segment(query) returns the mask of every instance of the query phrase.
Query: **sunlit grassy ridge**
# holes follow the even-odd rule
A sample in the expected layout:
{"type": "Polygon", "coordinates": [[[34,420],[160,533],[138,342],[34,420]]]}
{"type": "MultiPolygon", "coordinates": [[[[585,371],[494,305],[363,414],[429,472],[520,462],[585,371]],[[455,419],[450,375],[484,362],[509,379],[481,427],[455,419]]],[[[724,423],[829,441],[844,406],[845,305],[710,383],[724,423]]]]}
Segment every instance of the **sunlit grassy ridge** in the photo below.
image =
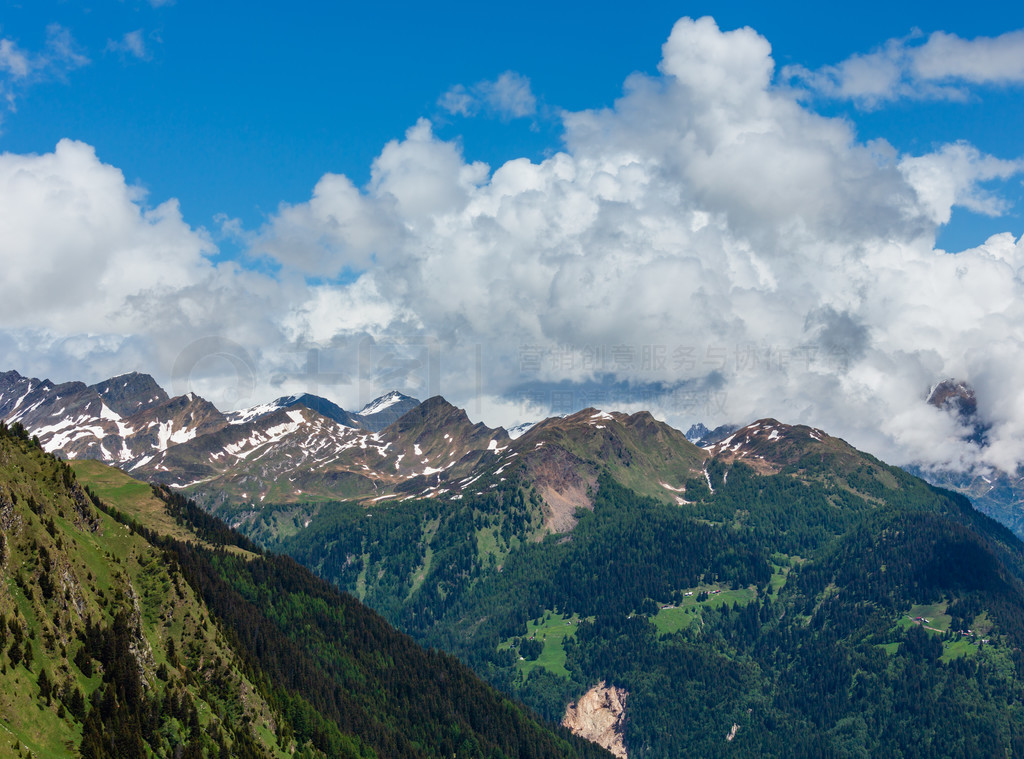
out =
{"type": "MultiPolygon", "coordinates": [[[[128,720],[122,737],[108,736],[91,703],[94,697],[113,697],[115,685],[105,677],[121,670],[116,651],[99,650],[90,630],[103,631],[107,644],[131,646],[138,685],[160,709],[159,729],[146,740],[153,753],[171,755],[178,746],[213,751],[225,746],[241,755],[257,744],[266,755],[288,756],[287,744],[279,745],[274,736],[265,742],[246,726],[268,725],[280,720],[249,679],[246,669],[199,598],[160,549],[101,509],[83,491],[73,471],[23,438],[5,431],[0,436],[0,510],[4,524],[3,582],[0,586],[1,648],[0,676],[5,682],[0,708],[0,720],[13,748],[17,743],[38,756],[61,756],[97,750],[104,745],[118,745],[125,756],[134,755],[140,747],[141,725],[128,720]]],[[[149,487],[110,472],[106,490],[153,523],[163,523],[175,536],[188,533],[168,518],[149,487]]],[[[123,707],[141,697],[121,692],[116,698],[123,707]]],[[[110,471],[99,465],[89,468],[97,472],[110,471]]]]}
{"type": "Polygon", "coordinates": [[[425,651],[365,607],[333,589],[290,560],[267,555],[190,502],[165,489],[153,489],[94,463],[78,466],[85,488],[71,467],[45,453],[22,433],[0,426],[0,555],[3,571],[0,589],[0,680],[0,725],[18,746],[39,756],[198,757],[444,757],[482,753],[489,757],[598,757],[602,751],[549,725],[483,683],[453,658],[425,651]]]}

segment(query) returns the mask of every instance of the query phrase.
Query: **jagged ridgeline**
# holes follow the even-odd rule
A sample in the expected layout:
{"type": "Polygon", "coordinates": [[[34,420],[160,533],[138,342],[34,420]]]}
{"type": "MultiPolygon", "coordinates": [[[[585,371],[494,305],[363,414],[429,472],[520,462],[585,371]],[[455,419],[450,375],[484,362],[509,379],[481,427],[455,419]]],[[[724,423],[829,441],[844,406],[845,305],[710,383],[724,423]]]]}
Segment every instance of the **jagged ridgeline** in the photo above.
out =
{"type": "Polygon", "coordinates": [[[91,488],[84,487],[72,467],[44,452],[19,425],[0,428],[0,756],[167,757],[594,757],[608,755],[599,748],[547,725],[482,682],[452,656],[423,650],[372,612],[318,579],[290,559],[267,555],[183,498],[138,482],[95,462],[83,462],[91,488]]]}

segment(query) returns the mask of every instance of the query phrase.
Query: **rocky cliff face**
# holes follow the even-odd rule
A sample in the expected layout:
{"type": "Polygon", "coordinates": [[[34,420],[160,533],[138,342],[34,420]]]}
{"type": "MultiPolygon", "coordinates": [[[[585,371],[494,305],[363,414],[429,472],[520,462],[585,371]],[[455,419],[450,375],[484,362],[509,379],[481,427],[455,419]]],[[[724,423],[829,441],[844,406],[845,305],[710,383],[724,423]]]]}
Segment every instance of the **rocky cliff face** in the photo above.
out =
{"type": "Polygon", "coordinates": [[[614,756],[627,759],[628,755],[623,740],[626,719],[625,706],[628,692],[614,686],[609,686],[603,681],[586,692],[577,702],[568,705],[561,723],[575,734],[593,742],[610,751],[614,756]]]}

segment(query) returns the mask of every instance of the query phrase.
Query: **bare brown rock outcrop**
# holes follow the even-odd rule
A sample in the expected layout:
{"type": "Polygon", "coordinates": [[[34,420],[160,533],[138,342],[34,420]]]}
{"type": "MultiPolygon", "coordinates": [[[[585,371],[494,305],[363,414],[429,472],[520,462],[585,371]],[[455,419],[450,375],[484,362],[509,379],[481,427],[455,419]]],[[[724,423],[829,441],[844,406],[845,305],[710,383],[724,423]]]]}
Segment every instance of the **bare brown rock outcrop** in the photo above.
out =
{"type": "Polygon", "coordinates": [[[568,704],[562,724],[574,733],[607,749],[614,755],[623,759],[628,757],[623,741],[623,737],[626,719],[625,706],[628,692],[614,686],[607,686],[604,680],[587,692],[577,702],[568,704]]]}

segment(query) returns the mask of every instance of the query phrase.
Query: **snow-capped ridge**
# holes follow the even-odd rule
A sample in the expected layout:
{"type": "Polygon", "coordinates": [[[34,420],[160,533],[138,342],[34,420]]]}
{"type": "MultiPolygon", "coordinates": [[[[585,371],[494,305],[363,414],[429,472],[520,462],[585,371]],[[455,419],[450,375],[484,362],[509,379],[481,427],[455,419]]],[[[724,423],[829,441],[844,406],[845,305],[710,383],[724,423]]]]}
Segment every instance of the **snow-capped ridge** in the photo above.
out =
{"type": "Polygon", "coordinates": [[[538,421],[532,421],[530,422],[523,422],[509,427],[506,431],[510,439],[514,440],[519,438],[539,423],[538,421]]]}
{"type": "Polygon", "coordinates": [[[359,416],[367,416],[379,413],[403,401],[414,399],[397,391],[392,391],[366,404],[357,414],[359,416]]]}

